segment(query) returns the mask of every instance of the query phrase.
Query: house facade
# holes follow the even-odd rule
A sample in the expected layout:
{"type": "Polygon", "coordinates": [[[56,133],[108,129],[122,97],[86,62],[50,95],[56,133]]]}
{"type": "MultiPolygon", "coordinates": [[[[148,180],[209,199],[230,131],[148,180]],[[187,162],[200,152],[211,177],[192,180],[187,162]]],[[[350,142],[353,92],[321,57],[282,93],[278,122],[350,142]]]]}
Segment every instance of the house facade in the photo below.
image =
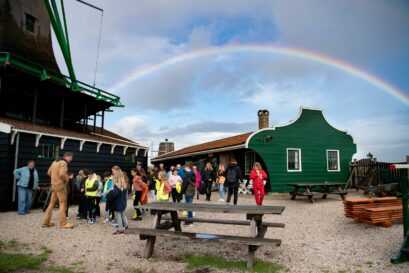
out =
{"type": "Polygon", "coordinates": [[[268,122],[268,111],[264,110],[259,111],[259,130],[211,142],[189,147],[163,155],[151,160],[154,164],[164,162],[168,166],[177,162],[182,163],[187,160],[191,160],[201,167],[206,160],[217,164],[221,163],[228,164],[229,160],[234,157],[238,162],[246,176],[248,176],[254,162],[259,161],[268,174],[268,180],[266,184],[266,190],[276,192],[285,192],[291,190],[287,183],[307,183],[328,181],[345,183],[349,174],[349,165],[356,150],[356,145],[351,135],[332,126],[325,118],[321,110],[308,108],[301,108],[298,116],[288,124],[269,127],[268,122]]]}

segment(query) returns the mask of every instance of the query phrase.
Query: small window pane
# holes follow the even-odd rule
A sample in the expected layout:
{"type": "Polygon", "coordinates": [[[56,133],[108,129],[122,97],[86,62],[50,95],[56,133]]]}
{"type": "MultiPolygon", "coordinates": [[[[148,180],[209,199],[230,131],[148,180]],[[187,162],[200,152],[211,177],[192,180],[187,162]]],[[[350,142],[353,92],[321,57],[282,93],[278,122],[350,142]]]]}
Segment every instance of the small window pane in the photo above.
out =
{"type": "Polygon", "coordinates": [[[32,16],[28,14],[26,14],[26,29],[27,31],[34,32],[35,21],[35,17],[32,16]]]}
{"type": "Polygon", "coordinates": [[[339,170],[338,153],[338,151],[327,151],[327,156],[328,160],[327,164],[328,166],[328,170],[339,170]]]}
{"type": "Polygon", "coordinates": [[[290,150],[289,148],[288,153],[288,170],[300,170],[300,154],[299,150],[290,150]]]}
{"type": "Polygon", "coordinates": [[[250,174],[251,171],[255,162],[255,152],[250,151],[246,151],[248,152],[245,152],[245,175],[250,174]]]}

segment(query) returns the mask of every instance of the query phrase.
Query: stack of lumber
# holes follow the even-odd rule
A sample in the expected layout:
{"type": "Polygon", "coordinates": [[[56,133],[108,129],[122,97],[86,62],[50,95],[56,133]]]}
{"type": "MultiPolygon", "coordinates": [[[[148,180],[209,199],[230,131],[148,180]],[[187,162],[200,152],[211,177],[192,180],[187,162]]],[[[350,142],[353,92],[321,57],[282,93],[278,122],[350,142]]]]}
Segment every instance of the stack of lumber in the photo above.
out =
{"type": "Polygon", "coordinates": [[[361,199],[349,200],[344,201],[344,207],[345,217],[352,218],[357,221],[372,224],[383,226],[390,226],[394,222],[401,221],[403,217],[402,212],[402,200],[398,198],[394,197],[387,197],[383,198],[361,199]]]}

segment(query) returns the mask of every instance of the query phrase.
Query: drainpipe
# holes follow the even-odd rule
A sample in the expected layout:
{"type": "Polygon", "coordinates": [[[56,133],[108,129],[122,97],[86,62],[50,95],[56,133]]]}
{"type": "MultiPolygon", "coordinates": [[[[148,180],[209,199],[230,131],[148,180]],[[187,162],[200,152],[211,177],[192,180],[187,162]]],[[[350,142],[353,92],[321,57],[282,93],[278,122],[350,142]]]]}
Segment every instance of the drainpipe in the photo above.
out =
{"type": "MultiPolygon", "coordinates": [[[[17,131],[16,140],[15,157],[14,166],[14,170],[16,170],[18,166],[18,162],[19,146],[19,137],[20,133],[18,132],[17,131]]],[[[15,202],[16,200],[16,179],[14,176],[13,183],[13,191],[12,202],[15,202]]]]}

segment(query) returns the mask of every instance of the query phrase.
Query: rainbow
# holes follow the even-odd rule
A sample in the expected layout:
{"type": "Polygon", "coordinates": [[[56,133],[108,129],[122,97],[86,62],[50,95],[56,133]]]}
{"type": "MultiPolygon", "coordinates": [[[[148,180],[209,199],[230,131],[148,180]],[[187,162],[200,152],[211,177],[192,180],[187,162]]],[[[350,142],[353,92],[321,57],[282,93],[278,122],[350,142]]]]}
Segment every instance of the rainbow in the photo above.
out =
{"type": "Polygon", "coordinates": [[[342,71],[366,81],[394,97],[409,107],[409,95],[381,79],[361,69],[343,61],[324,55],[300,49],[285,47],[281,47],[270,45],[228,45],[230,46],[204,48],[192,51],[176,56],[160,62],[139,67],[129,73],[112,86],[109,90],[120,90],[132,82],[140,79],[150,74],[193,59],[221,54],[244,53],[251,53],[276,54],[284,56],[294,57],[322,64],[342,71]]]}

